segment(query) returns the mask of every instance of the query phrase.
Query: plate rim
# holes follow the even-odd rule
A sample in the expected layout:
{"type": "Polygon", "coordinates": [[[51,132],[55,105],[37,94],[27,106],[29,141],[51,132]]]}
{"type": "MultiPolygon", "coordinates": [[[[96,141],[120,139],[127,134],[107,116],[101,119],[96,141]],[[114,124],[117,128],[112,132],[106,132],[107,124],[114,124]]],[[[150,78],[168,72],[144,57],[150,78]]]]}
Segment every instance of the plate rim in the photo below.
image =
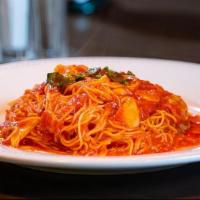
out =
{"type": "Polygon", "coordinates": [[[114,59],[119,60],[117,59],[128,60],[130,59],[135,60],[144,60],[148,61],[149,60],[157,62],[157,61],[159,62],[161,61],[175,63],[181,63],[196,65],[200,65],[200,63],[196,62],[186,61],[176,59],[158,58],[146,57],[142,57],[118,56],[77,56],[71,56],[69,57],[50,58],[44,58],[28,60],[20,60],[12,62],[2,63],[0,63],[1,68],[2,67],[6,67],[6,68],[10,66],[11,65],[20,64],[29,63],[44,62],[60,60],[74,59],[76,60],[83,59],[87,59],[91,60],[96,59],[104,59],[102,60],[109,59],[114,59]]]}

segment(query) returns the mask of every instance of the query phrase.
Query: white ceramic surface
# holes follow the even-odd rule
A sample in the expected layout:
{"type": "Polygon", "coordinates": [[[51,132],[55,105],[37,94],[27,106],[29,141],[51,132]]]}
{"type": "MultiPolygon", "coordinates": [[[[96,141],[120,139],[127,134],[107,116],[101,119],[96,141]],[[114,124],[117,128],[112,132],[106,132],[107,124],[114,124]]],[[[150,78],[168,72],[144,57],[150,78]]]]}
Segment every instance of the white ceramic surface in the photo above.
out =
{"type": "MultiPolygon", "coordinates": [[[[158,83],[168,90],[182,96],[188,104],[191,111],[195,113],[200,113],[200,93],[199,91],[200,81],[199,77],[200,73],[200,65],[191,63],[156,59],[132,58],[98,57],[84,57],[82,58],[74,58],[52,59],[33,61],[26,61],[0,65],[0,112],[2,112],[3,105],[4,105],[9,101],[23,94],[23,91],[28,88],[32,88],[34,84],[45,81],[47,72],[51,72],[55,66],[60,63],[65,64],[84,64],[93,67],[108,66],[115,70],[132,70],[139,78],[149,80],[154,83],[158,83]]],[[[108,174],[133,173],[156,170],[163,169],[167,167],[173,167],[179,165],[200,161],[200,147],[192,148],[187,150],[167,153],[153,154],[137,156],[115,157],[79,157],[58,155],[40,152],[28,152],[0,145],[0,161],[17,164],[42,170],[57,172],[87,174],[108,174]]],[[[3,119],[3,115],[1,115],[1,120],[3,119]]]]}

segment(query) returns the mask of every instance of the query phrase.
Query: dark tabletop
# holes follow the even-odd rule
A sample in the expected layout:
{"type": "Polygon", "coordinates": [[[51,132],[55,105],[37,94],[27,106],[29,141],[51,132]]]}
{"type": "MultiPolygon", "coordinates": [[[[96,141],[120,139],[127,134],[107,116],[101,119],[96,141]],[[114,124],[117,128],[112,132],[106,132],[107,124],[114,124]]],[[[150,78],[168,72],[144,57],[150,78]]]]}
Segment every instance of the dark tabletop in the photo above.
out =
{"type": "Polygon", "coordinates": [[[91,175],[73,175],[57,174],[31,170],[13,165],[5,164],[2,163],[0,169],[0,193],[1,193],[0,197],[14,198],[19,197],[26,199],[32,198],[33,199],[41,198],[52,199],[100,199],[134,199],[173,199],[177,198],[182,199],[200,199],[200,164],[193,164],[162,171],[149,173],[126,175],[101,175],[97,176],[91,175]]]}
{"type": "MultiPolygon", "coordinates": [[[[200,1],[196,0],[176,0],[172,1],[158,0],[115,0],[98,12],[92,15],[84,16],[86,15],[72,13],[68,14],[66,21],[67,30],[68,52],[68,56],[119,56],[142,57],[160,58],[187,61],[200,63],[200,1]]],[[[9,164],[0,163],[0,199],[14,199],[18,198],[29,199],[88,199],[127,199],[131,198],[142,199],[200,199],[200,163],[191,164],[157,172],[138,174],[103,176],[96,176],[57,174],[33,170],[26,168],[9,164]]]]}

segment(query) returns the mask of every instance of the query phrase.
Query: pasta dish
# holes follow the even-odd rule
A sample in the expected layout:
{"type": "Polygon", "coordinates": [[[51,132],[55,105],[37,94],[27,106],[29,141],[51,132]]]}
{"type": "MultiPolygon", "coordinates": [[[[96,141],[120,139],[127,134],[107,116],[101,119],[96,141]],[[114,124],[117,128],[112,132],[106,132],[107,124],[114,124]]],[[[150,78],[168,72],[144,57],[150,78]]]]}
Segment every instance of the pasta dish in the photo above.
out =
{"type": "Polygon", "coordinates": [[[117,72],[112,70],[108,67],[96,68],[89,68],[83,65],[71,65],[65,66],[60,64],[56,66],[54,72],[47,74],[47,80],[40,84],[34,86],[33,89],[27,89],[22,96],[11,102],[5,116],[5,121],[0,124],[0,138],[2,138],[2,144],[25,150],[40,151],[70,155],[103,156],[120,156],[135,155],[173,151],[195,146],[200,145],[200,116],[190,114],[186,104],[181,97],[165,90],[160,86],[151,82],[137,78],[132,72],[117,72]]]}

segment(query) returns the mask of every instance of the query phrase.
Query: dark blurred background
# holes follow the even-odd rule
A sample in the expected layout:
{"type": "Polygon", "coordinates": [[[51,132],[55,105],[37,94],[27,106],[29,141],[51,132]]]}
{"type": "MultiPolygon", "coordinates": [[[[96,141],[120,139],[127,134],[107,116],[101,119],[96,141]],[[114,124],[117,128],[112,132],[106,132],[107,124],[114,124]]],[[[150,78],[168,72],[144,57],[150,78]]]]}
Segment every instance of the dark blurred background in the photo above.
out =
{"type": "Polygon", "coordinates": [[[105,7],[90,15],[84,15],[79,12],[72,12],[68,14],[69,54],[71,56],[121,56],[148,57],[172,59],[197,62],[200,62],[200,57],[199,53],[200,49],[200,1],[196,0],[175,0],[171,1],[159,0],[113,0],[105,2],[105,7]]]}
{"type": "MultiPolygon", "coordinates": [[[[32,5],[28,19],[33,21],[28,21],[29,39],[25,50],[30,49],[30,47],[35,48],[36,56],[32,56],[22,53],[17,55],[15,59],[6,59],[11,55],[5,52],[5,47],[1,48],[3,41],[0,40],[0,48],[4,58],[4,62],[23,59],[34,59],[46,57],[81,56],[120,56],[162,58],[195,62],[200,62],[199,50],[200,50],[200,0],[175,0],[171,1],[161,0],[72,0],[68,1],[64,0],[54,1],[56,0],[28,0],[29,4],[32,5]],[[54,9],[50,12],[52,16],[48,20],[54,19],[53,26],[46,30],[43,25],[39,28],[35,25],[40,21],[44,25],[44,12],[39,13],[39,11],[33,12],[34,8],[38,6],[39,2],[46,2],[45,6],[43,5],[42,9],[47,8],[47,4],[52,4],[52,2],[64,2],[64,11],[66,16],[61,17],[59,9],[54,9]],[[37,52],[49,45],[47,41],[42,41],[49,37],[51,41],[61,40],[57,42],[57,48],[53,43],[53,48],[62,49],[61,44],[65,46],[65,50],[61,52],[56,53],[36,54],[37,52]],[[54,36],[48,36],[50,32],[55,32],[54,36]],[[63,32],[64,36],[55,37],[63,32]],[[38,42],[38,48],[33,47],[38,42]],[[37,40],[38,34],[42,36],[37,40]]],[[[0,2],[12,2],[17,0],[0,0],[0,2]]],[[[4,21],[4,29],[5,27],[5,19],[4,21]]]]}

